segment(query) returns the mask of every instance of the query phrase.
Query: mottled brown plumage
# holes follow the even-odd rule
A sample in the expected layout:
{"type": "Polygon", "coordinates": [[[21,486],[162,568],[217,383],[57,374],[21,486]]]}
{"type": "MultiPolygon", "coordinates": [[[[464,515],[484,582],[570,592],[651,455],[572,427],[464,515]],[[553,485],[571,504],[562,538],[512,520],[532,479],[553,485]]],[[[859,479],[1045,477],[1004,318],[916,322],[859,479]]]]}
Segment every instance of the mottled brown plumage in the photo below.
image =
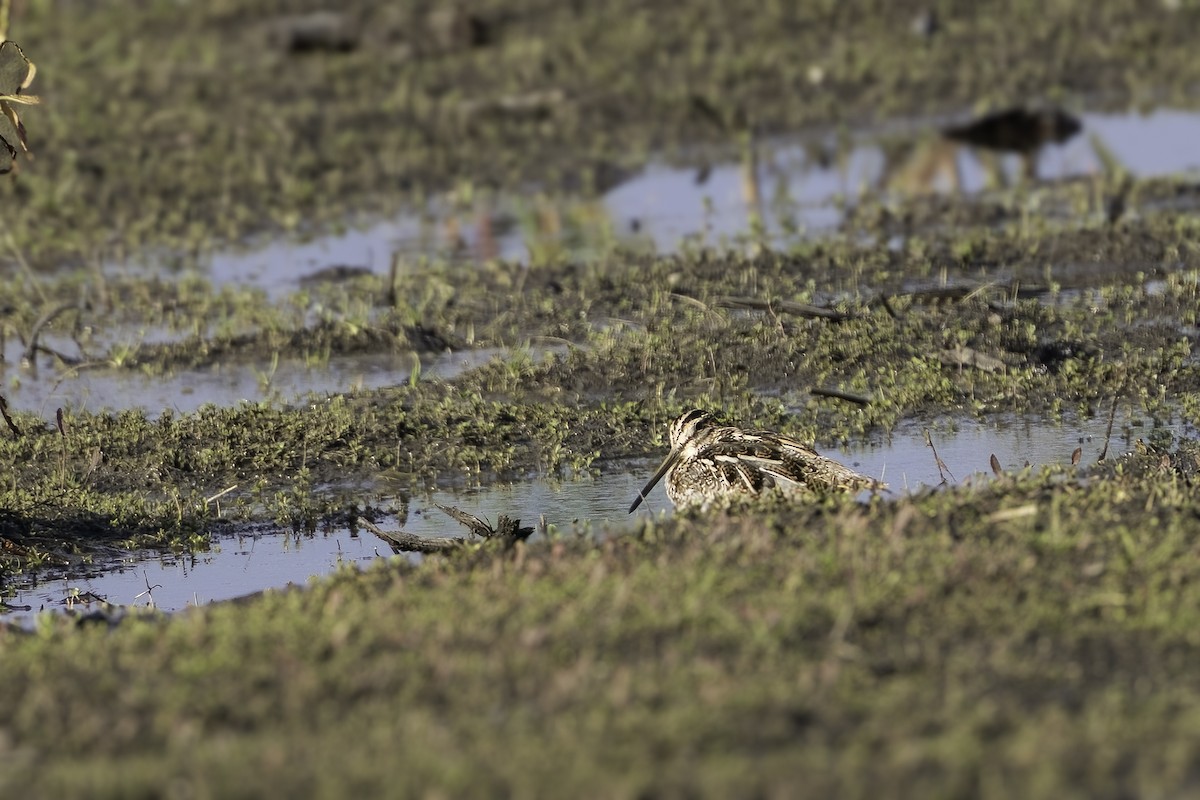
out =
{"type": "Polygon", "coordinates": [[[880,483],[816,452],[797,440],[771,431],[749,431],[719,424],[711,413],[694,408],[673,422],[670,431],[671,451],[629,508],[635,510],[659,481],[665,479],[666,494],[676,506],[707,505],[714,501],[738,496],[754,497],[776,492],[786,496],[807,492],[850,491],[884,487],[880,483]]]}

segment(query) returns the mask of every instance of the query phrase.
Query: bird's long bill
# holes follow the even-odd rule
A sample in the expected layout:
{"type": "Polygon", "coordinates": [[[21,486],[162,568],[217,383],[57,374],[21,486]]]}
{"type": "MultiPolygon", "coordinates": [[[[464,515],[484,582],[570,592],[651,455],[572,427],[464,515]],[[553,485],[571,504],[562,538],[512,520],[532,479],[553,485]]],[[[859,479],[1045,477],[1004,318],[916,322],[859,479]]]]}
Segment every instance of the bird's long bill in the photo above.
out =
{"type": "Polygon", "coordinates": [[[680,453],[676,450],[672,450],[666,457],[657,469],[654,474],[640,492],[629,508],[629,513],[633,513],[645,499],[646,497],[674,464],[680,453]]]}

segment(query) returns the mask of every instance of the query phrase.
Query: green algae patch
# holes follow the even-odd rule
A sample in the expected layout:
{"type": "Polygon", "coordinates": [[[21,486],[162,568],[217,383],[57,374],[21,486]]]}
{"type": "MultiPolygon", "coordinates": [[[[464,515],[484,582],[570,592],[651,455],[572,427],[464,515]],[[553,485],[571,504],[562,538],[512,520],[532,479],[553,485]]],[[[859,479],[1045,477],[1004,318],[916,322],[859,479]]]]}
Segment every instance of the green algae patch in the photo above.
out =
{"type": "MultiPolygon", "coordinates": [[[[165,617],[133,615],[114,627],[46,618],[36,633],[0,632],[0,729],[4,730],[5,779],[33,796],[142,794],[181,786],[200,796],[287,791],[333,796],[349,786],[372,792],[539,795],[564,791],[623,795],[784,793],[803,796],[954,793],[1170,794],[1188,790],[1200,692],[1194,671],[1200,563],[1192,545],[1196,505],[1188,476],[1154,452],[1080,478],[1068,470],[1009,473],[985,484],[867,506],[839,500],[736,516],[702,515],[651,523],[603,539],[556,537],[507,549],[482,547],[413,567],[386,562],[363,573],[344,572],[310,586],[165,617]]],[[[1195,464],[1195,447],[1187,444],[1170,458],[1195,464]]]]}

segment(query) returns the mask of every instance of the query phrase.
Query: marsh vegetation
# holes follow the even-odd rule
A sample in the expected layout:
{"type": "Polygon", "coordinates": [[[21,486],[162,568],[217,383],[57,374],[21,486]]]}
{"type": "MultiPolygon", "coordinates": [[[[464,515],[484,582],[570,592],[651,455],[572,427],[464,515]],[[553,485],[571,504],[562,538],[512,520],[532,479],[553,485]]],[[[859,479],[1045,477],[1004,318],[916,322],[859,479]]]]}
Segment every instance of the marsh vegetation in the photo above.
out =
{"type": "Polygon", "coordinates": [[[1194,123],[1197,9],[1186,3],[926,4],[910,2],[767,4],[609,2],[583,11],[522,0],[441,7],[360,3],[314,15],[295,4],[29,1],[11,19],[15,37],[37,65],[38,108],[23,112],[37,156],[0,184],[0,366],[9,422],[0,427],[0,584],[120,563],[138,551],[197,555],[248,536],[318,537],[366,521],[392,531],[451,492],[618,476],[638,487],[666,451],[669,422],[693,406],[814,443],[823,453],[962,423],[1116,427],[1052,459],[965,457],[958,480],[921,447],[938,480],[888,480],[894,492],[718,512],[622,517],[633,495],[584,516],[560,504],[472,510],[504,542],[481,539],[414,559],[384,555],[292,587],[164,614],[131,599],[14,621],[0,630],[0,788],[27,796],[234,795],[803,795],[1138,796],[1194,793],[1200,682],[1196,678],[1200,511],[1195,498],[1200,397],[1197,179],[1185,150],[1146,168],[1094,120],[1161,106],[1194,123]],[[1065,108],[1084,125],[1042,130],[1033,168],[950,144],[983,111],[1065,108]],[[685,232],[615,196],[645,175],[703,202],[703,227],[685,232]],[[394,225],[348,262],[325,254],[379,224],[394,225]],[[809,172],[835,187],[807,200],[791,188],[809,172]],[[162,400],[153,383],[221,401],[162,400]],[[724,217],[730,180],[739,217],[724,217]]]}

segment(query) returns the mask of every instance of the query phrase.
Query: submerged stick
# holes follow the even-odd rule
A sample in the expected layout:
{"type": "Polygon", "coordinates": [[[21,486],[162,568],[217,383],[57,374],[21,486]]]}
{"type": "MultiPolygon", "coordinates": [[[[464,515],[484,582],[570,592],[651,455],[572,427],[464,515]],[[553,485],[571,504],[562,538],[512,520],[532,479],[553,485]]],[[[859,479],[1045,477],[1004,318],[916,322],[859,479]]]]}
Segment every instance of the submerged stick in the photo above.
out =
{"type": "Polygon", "coordinates": [[[519,541],[528,538],[535,530],[531,527],[520,527],[520,519],[514,519],[504,515],[499,515],[497,524],[493,527],[488,521],[462,511],[460,509],[435,503],[436,507],[469,529],[472,535],[487,539],[496,538],[507,541],[519,541]]]}
{"type": "Polygon", "coordinates": [[[956,481],[956,479],[945,463],[940,457],[933,442],[929,430],[924,430],[927,445],[932,451],[942,484],[948,484],[947,477],[948,474],[951,481],[956,481]]]}
{"type": "Polygon", "coordinates": [[[810,393],[816,396],[819,396],[842,400],[861,406],[867,406],[871,404],[872,400],[868,397],[847,392],[833,388],[824,388],[818,387],[810,389],[810,393]]]}
{"type": "Polygon", "coordinates": [[[395,553],[406,552],[416,552],[428,554],[435,553],[444,553],[460,549],[465,543],[463,539],[444,537],[434,537],[428,538],[402,531],[385,531],[367,520],[360,518],[356,521],[363,527],[387,543],[395,553]]]}
{"type": "Polygon", "coordinates": [[[35,359],[39,349],[46,350],[46,348],[39,348],[38,340],[44,328],[58,316],[77,307],[75,303],[59,305],[47,311],[33,324],[30,335],[23,358],[27,362],[32,363],[35,359]]]}
{"type": "Polygon", "coordinates": [[[1105,444],[1098,458],[1098,462],[1102,462],[1106,459],[1113,429],[1114,425],[1117,408],[1120,397],[1120,392],[1114,395],[1105,436],[1105,444]]]}

